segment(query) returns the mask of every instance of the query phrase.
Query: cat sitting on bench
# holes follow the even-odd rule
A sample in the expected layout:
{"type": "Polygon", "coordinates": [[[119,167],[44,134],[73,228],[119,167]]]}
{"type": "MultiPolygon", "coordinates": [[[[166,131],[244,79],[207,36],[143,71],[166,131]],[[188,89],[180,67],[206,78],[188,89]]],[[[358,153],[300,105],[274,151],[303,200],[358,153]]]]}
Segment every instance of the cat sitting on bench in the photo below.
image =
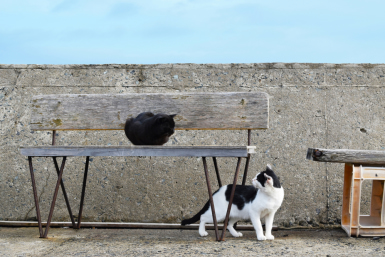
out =
{"type": "Polygon", "coordinates": [[[152,112],[144,112],[133,118],[127,119],[125,126],[125,133],[128,139],[135,145],[162,145],[166,143],[174,132],[175,123],[173,119],[177,114],[170,115],[162,114],[162,113],[154,115],[152,112]]]}
{"type": "MultiPolygon", "coordinates": [[[[274,236],[271,234],[273,223],[274,215],[281,205],[284,197],[284,191],[278,179],[270,165],[267,165],[266,170],[259,173],[252,179],[252,185],[245,186],[239,185],[236,186],[235,193],[228,223],[228,231],[235,237],[242,237],[242,233],[236,231],[233,226],[238,220],[251,220],[256,232],[257,240],[273,240],[274,236]],[[260,219],[265,218],[265,226],[266,232],[264,236],[260,219]]],[[[218,222],[224,221],[227,211],[229,201],[232,189],[232,184],[222,187],[213,194],[214,207],[218,222]]],[[[181,225],[185,225],[193,223],[200,220],[199,233],[202,236],[207,236],[208,234],[205,229],[205,223],[213,223],[213,218],[210,203],[208,200],[204,207],[192,218],[183,220],[181,225]]]]}

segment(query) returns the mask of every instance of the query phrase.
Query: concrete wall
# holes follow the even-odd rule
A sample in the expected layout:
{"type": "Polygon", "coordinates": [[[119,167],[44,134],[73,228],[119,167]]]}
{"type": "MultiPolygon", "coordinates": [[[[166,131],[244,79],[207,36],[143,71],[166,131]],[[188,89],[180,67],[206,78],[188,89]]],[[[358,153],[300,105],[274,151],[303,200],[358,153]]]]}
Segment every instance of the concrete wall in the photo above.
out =
{"type": "MultiPolygon", "coordinates": [[[[285,191],[285,201],[276,216],[276,223],[281,226],[339,224],[342,199],[343,164],[319,163],[305,160],[307,147],[385,150],[384,130],[385,86],[385,64],[333,64],[259,63],[253,64],[214,64],[110,65],[0,65],[0,129],[1,133],[0,174],[0,220],[35,220],[36,216],[27,159],[19,154],[19,146],[49,145],[51,141],[51,132],[33,132],[29,128],[31,96],[38,94],[81,93],[102,93],[187,92],[260,91],[270,94],[270,129],[266,131],[252,131],[252,144],[257,146],[257,154],[253,155],[250,167],[250,178],[270,163],[279,175],[285,191]]],[[[92,157],[91,162],[84,211],[84,221],[178,222],[184,217],[189,217],[200,209],[208,198],[201,158],[112,158],[92,157]]],[[[240,145],[246,143],[247,131],[177,131],[168,144],[190,145],[207,144],[240,145]]],[[[97,132],[59,132],[57,143],[63,145],[130,145],[123,131],[97,132]]],[[[35,172],[43,219],[47,218],[56,176],[51,159],[35,158],[35,172]]],[[[85,159],[70,158],[65,170],[64,179],[74,212],[78,210],[85,159]]],[[[219,162],[223,183],[230,183],[236,163],[234,159],[222,158],[219,162]]],[[[63,197],[59,194],[53,220],[58,221],[69,220],[63,197]]],[[[214,170],[210,159],[209,167],[214,183],[214,170]]],[[[369,197],[364,197],[362,204],[367,208],[369,197]]],[[[369,182],[365,190],[369,195],[370,186],[369,182]]]]}

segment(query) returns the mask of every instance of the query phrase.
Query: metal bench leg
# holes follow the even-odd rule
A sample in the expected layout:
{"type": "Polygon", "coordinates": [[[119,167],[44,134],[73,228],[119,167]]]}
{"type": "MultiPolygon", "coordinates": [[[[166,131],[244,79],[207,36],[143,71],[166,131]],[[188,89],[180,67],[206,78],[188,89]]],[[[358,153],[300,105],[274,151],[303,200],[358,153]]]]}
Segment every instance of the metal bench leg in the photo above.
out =
{"type": "MultiPolygon", "coordinates": [[[[245,185],[247,177],[248,170],[250,159],[250,154],[248,154],[246,161],[244,173],[242,184],[243,185],[245,185]]],[[[251,131],[249,128],[248,133],[248,146],[252,145],[251,144],[251,131]]]]}
{"type": "Polygon", "coordinates": [[[35,203],[36,212],[38,223],[40,238],[44,237],[43,236],[43,231],[41,219],[39,204],[39,200],[37,194],[36,185],[35,181],[33,168],[32,161],[32,157],[28,156],[29,165],[31,177],[32,184],[34,197],[35,203]]]}
{"type": "Polygon", "coordinates": [[[43,237],[46,238],[47,236],[50,225],[52,218],[55,204],[59,188],[63,173],[65,163],[66,159],[66,157],[63,157],[63,161],[59,172],[58,179],[56,185],[54,194],[51,206],[50,211],[47,222],[46,227],[45,233],[44,233],[43,237]]]}
{"type": "Polygon", "coordinates": [[[243,186],[244,184],[245,186],[246,182],[248,171],[250,159],[250,155],[249,153],[246,159],[246,161],[244,173],[242,183],[243,186]]]}
{"type": "Polygon", "coordinates": [[[224,241],[226,231],[229,219],[231,208],[235,192],[236,185],[239,172],[240,171],[241,157],[238,157],[238,160],[236,169],[234,177],[233,185],[230,197],[230,199],[228,207],[227,212],[224,223],[222,232],[221,241],[224,241]]]}
{"type": "Polygon", "coordinates": [[[209,196],[210,203],[212,212],[213,219],[215,231],[216,236],[216,240],[219,241],[219,237],[218,226],[216,217],[215,210],[212,193],[209,179],[207,165],[206,158],[204,157],[202,157],[203,163],[206,179],[209,196]]]}
{"type": "Polygon", "coordinates": [[[219,188],[223,186],[222,185],[221,179],[219,173],[219,171],[217,163],[216,157],[213,157],[213,161],[217,177],[217,181],[218,181],[219,188]]]}
{"type": "MultiPolygon", "coordinates": [[[[64,185],[63,179],[61,179],[60,183],[65,200],[66,204],[70,217],[72,223],[72,227],[75,228],[75,223],[74,219],[70,205],[66,191],[64,185]]],[[[57,157],[53,157],[53,161],[58,175],[58,177],[60,172],[59,167],[56,158],[57,157]]]]}
{"type": "Polygon", "coordinates": [[[86,159],[85,169],[83,182],[82,191],[81,200],[79,210],[78,220],[77,229],[80,229],[82,214],[83,206],[84,202],[85,192],[87,178],[89,163],[89,156],[87,156],[86,159]]]}

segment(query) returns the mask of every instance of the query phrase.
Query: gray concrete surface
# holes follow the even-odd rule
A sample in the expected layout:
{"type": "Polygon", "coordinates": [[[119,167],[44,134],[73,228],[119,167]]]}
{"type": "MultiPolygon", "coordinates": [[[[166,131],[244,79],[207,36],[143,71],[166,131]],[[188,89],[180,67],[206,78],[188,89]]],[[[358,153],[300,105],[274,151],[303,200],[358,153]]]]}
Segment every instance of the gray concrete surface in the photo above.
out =
{"type": "MultiPolygon", "coordinates": [[[[105,93],[198,92],[261,91],[270,94],[270,130],[252,132],[251,143],[257,146],[257,153],[252,157],[250,165],[250,177],[270,163],[274,167],[285,189],[285,198],[281,209],[277,212],[275,223],[282,227],[302,226],[307,227],[321,227],[326,224],[340,224],[342,193],[343,164],[316,163],[305,159],[307,147],[384,150],[385,111],[385,64],[317,64],[295,63],[257,63],[252,64],[170,64],[148,65],[0,65],[0,220],[36,220],[32,190],[27,160],[19,154],[19,146],[47,145],[51,143],[51,132],[33,132],[29,128],[31,96],[38,94],[81,93],[105,93]]],[[[84,210],[84,221],[160,222],[178,223],[182,218],[190,216],[199,210],[207,199],[206,183],[200,158],[106,158],[96,157],[91,159],[84,210]]],[[[246,145],[246,131],[177,131],[168,144],[191,145],[207,144],[246,145]]],[[[130,145],[122,131],[97,132],[96,131],[58,132],[57,143],[61,145],[130,145]]],[[[53,193],[55,172],[52,160],[40,158],[35,161],[35,174],[43,219],[47,217],[53,193]]],[[[78,210],[84,161],[79,158],[69,158],[64,174],[64,179],[74,213],[78,210]]],[[[236,160],[224,158],[218,160],[223,183],[231,183],[236,160]]],[[[53,218],[54,221],[69,221],[68,215],[64,200],[60,192],[53,218]]],[[[362,212],[368,212],[370,183],[363,189],[362,212]]],[[[212,163],[210,159],[209,166],[212,182],[215,177],[212,163]]]]}
{"type": "Polygon", "coordinates": [[[82,229],[78,230],[59,228],[52,228],[49,239],[38,239],[38,228],[12,228],[0,227],[0,256],[82,256],[220,256],[356,256],[385,256],[385,238],[350,238],[340,229],[324,230],[280,230],[274,232],[275,240],[271,241],[257,241],[254,231],[243,231],[244,238],[232,238],[229,232],[225,242],[215,242],[214,230],[209,231],[209,236],[204,238],[198,236],[198,232],[194,230],[155,230],[141,229],[137,230],[127,229],[82,229]]]}

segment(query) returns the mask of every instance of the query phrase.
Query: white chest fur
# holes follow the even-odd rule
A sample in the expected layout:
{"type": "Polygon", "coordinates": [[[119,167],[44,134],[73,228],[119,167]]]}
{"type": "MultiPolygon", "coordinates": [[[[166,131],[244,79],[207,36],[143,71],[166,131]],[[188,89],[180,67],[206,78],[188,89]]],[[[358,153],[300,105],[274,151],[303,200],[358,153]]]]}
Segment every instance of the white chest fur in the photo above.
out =
{"type": "Polygon", "coordinates": [[[280,207],[283,201],[284,195],[284,191],[282,187],[280,188],[275,188],[259,189],[255,200],[253,201],[252,205],[254,210],[261,210],[265,209],[276,210],[280,207]]]}

